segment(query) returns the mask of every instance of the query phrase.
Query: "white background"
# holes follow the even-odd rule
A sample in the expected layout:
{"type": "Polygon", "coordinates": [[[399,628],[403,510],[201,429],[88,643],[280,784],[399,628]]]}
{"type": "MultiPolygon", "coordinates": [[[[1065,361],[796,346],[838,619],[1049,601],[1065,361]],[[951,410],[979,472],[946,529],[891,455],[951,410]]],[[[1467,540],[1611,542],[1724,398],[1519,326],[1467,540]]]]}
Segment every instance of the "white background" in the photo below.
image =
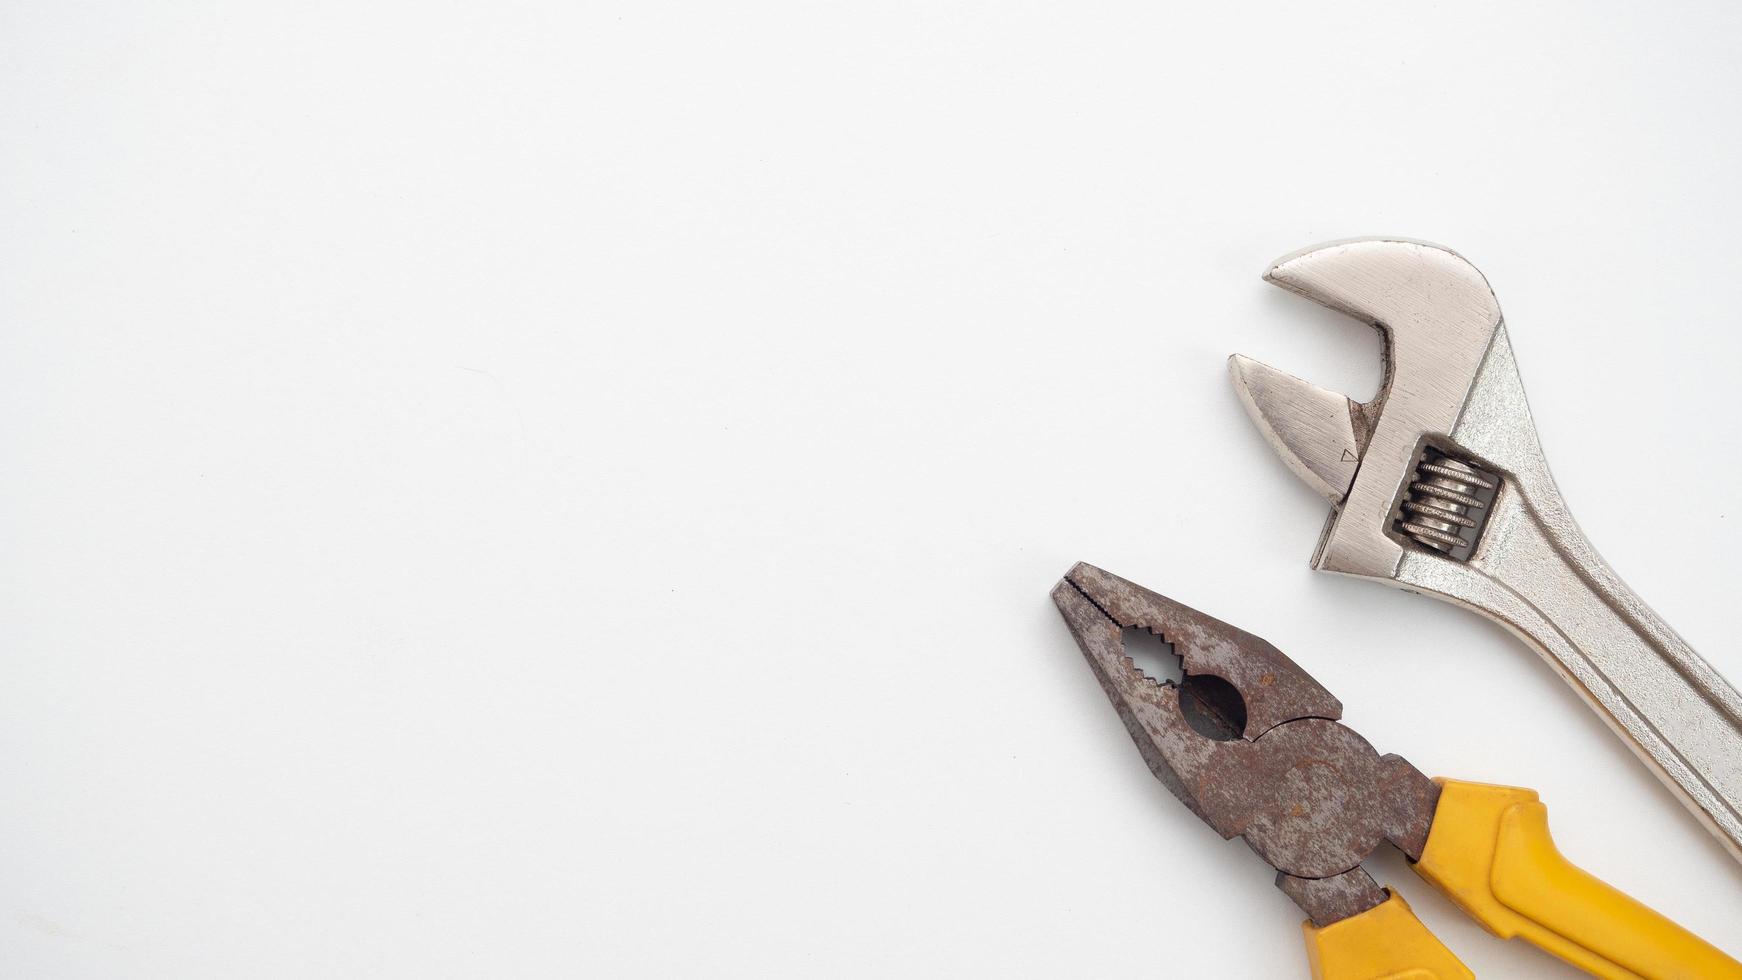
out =
{"type": "MultiPolygon", "coordinates": [[[[1151,779],[1046,597],[1071,561],[1087,559],[1273,639],[1342,698],[1355,728],[1429,772],[1538,788],[1567,855],[1741,955],[1742,872],[1542,662],[1494,625],[1439,603],[1306,568],[1326,507],[1273,457],[1228,388],[1223,358],[1237,350],[1363,398],[1379,384],[1378,336],[1258,280],[1273,257],[1328,238],[1397,233],[1456,246],[1488,275],[1502,301],[1548,455],[1584,530],[1632,585],[1717,667],[1740,680],[1737,237],[1742,218],[1742,12],[1732,3],[1356,4],[7,3],[0,21],[0,971],[15,977],[1008,977],[1305,976],[1297,912],[1243,844],[1222,842],[1151,779]]],[[[1372,866],[1482,976],[1573,976],[1530,947],[1492,940],[1389,856],[1372,866]]]]}

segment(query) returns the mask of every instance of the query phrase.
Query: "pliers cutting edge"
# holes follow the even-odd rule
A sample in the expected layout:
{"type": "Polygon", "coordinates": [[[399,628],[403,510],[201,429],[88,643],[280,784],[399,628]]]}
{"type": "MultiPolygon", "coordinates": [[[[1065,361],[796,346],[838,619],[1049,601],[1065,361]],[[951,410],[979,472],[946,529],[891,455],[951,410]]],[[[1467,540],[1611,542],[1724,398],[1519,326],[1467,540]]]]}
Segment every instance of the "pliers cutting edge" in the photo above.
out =
{"type": "Polygon", "coordinates": [[[1428,777],[1398,755],[1381,755],[1359,734],[1339,722],[1343,706],[1326,689],[1270,643],[1095,567],[1078,563],[1051,593],[1082,651],[1154,775],[1183,803],[1225,838],[1240,837],[1277,872],[1277,885],[1309,916],[1303,927],[1313,977],[1328,980],[1472,977],[1472,973],[1420,923],[1402,897],[1380,886],[1360,865],[1386,840],[1402,851],[1417,872],[1485,928],[1504,939],[1519,936],[1595,976],[1610,978],[1742,978],[1742,963],[1563,859],[1548,833],[1545,807],[1531,790],[1428,777]],[[1182,681],[1161,683],[1144,674],[1126,654],[1123,632],[1143,628],[1172,644],[1181,659],[1182,681]]]}

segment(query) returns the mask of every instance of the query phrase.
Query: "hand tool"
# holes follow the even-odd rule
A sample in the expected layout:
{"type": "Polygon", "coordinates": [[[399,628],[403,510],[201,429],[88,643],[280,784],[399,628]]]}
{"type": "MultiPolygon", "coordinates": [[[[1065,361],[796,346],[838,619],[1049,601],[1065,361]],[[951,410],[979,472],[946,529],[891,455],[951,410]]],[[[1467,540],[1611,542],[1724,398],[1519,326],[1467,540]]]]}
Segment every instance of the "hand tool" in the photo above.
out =
{"type": "Polygon", "coordinates": [[[1397,239],[1369,239],[1318,245],[1276,261],[1266,280],[1378,327],[1386,345],[1384,384],[1372,402],[1359,403],[1237,354],[1230,359],[1232,380],[1248,412],[1289,469],[1334,505],[1311,563],[1320,570],[1373,579],[1471,608],[1507,627],[1531,644],[1717,836],[1742,861],[1742,696],[1625,586],[1586,540],[1570,516],[1543,457],[1497,300],[1484,277],[1462,257],[1440,246],[1397,239]]]}
{"type": "Polygon", "coordinates": [[[1567,962],[1604,978],[1742,978],[1742,965],[1681,927],[1570,864],[1556,850],[1546,826],[1546,809],[1531,790],[1427,777],[1398,755],[1380,755],[1363,737],[1340,723],[1341,703],[1272,644],[1095,567],[1078,563],[1053,590],[1053,599],[1151,771],[1173,794],[1224,838],[1239,836],[1277,872],[1276,884],[1310,917],[1303,925],[1312,976],[1324,980],[1470,978],[1472,973],[1417,920],[1402,897],[1380,887],[1360,864],[1386,840],[1406,854],[1415,870],[1485,928],[1504,938],[1520,936],[1567,962]],[[1126,654],[1124,632],[1140,628],[1158,636],[1181,658],[1181,681],[1160,682],[1143,673],[1126,654]]]}

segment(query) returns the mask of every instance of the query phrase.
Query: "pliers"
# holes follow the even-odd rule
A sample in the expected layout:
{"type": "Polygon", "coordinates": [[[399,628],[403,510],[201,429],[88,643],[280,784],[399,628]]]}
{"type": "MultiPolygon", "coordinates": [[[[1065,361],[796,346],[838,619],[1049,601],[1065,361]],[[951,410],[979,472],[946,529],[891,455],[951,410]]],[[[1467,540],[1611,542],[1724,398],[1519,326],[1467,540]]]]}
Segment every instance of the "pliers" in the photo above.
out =
{"type": "Polygon", "coordinates": [[[1340,723],[1341,703],[1271,643],[1091,565],[1077,564],[1051,593],[1082,652],[1156,778],[1226,840],[1237,836],[1277,871],[1276,884],[1309,916],[1303,927],[1312,977],[1330,980],[1458,978],[1474,976],[1415,916],[1402,897],[1380,886],[1360,865],[1385,841],[1402,851],[1415,870],[1485,928],[1502,938],[1521,937],[1595,976],[1610,978],[1742,978],[1742,963],[1563,859],[1548,833],[1545,807],[1532,790],[1428,777],[1398,755],[1380,755],[1360,734],[1340,723]],[[1124,631],[1144,629],[1170,643],[1181,660],[1180,682],[1152,680],[1126,654],[1124,631]]]}

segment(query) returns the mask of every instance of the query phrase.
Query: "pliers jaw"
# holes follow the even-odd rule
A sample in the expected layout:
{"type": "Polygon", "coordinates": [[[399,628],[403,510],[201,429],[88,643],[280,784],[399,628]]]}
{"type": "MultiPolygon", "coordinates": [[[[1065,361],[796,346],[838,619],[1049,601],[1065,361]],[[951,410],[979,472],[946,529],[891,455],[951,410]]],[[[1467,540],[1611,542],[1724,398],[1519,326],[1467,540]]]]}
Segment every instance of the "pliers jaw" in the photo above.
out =
{"type": "Polygon", "coordinates": [[[1398,756],[1381,756],[1358,733],[1338,723],[1342,705],[1314,679],[1268,642],[1093,566],[1078,563],[1052,593],[1084,655],[1154,775],[1183,803],[1225,838],[1239,837],[1279,872],[1278,883],[1320,925],[1340,920],[1384,901],[1385,894],[1360,867],[1361,861],[1387,839],[1415,859],[1424,845],[1439,790],[1434,783],[1398,756]],[[1144,628],[1172,643],[1182,662],[1181,683],[1151,680],[1125,655],[1124,630],[1144,628]]]}
{"type": "Polygon", "coordinates": [[[1090,664],[1115,702],[1138,697],[1166,702],[1197,701],[1201,704],[1184,709],[1189,716],[1209,710],[1232,736],[1251,741],[1284,722],[1307,717],[1339,719],[1342,704],[1307,673],[1267,641],[1091,565],[1081,562],[1072,567],[1052,593],[1090,664]],[[1173,645],[1182,662],[1183,684],[1157,683],[1139,672],[1124,654],[1123,629],[1144,628],[1173,645]],[[1170,693],[1154,696],[1153,689],[1170,693]]]}

